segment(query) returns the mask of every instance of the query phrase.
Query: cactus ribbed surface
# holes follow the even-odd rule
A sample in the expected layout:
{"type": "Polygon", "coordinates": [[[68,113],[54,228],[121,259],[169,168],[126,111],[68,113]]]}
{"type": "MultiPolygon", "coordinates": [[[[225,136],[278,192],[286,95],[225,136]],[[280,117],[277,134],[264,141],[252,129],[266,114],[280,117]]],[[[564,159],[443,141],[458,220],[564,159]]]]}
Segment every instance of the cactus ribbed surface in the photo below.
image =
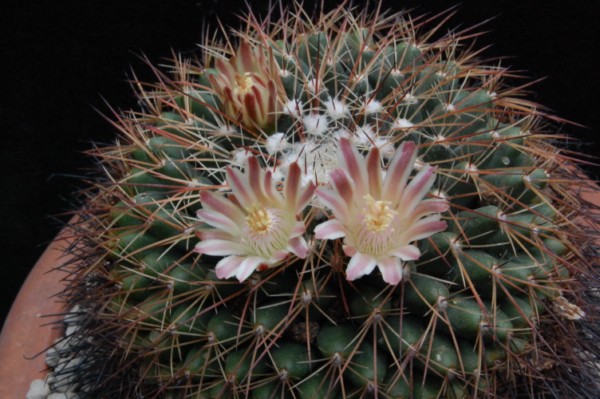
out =
{"type": "Polygon", "coordinates": [[[580,194],[593,187],[578,171],[573,154],[556,146],[562,138],[547,132],[548,117],[505,81],[512,73],[499,65],[479,63],[477,53],[467,48],[472,32],[439,34],[445,16],[432,20],[400,14],[366,14],[340,8],[311,20],[297,7],[277,21],[258,22],[252,15],[230,43],[204,43],[201,64],[178,57],[168,69],[156,69],[157,83],[138,85],[142,110],[121,114],[115,124],[120,133],[118,144],[93,151],[105,174],[88,193],[73,230],[78,236],[79,263],[64,266],[71,273],[65,299],[78,308],[79,328],[68,336],[79,369],[60,372],[79,387],[79,396],[95,398],[406,398],[587,397],[577,381],[593,378],[592,362],[599,349],[587,343],[596,330],[591,287],[598,285],[589,241],[594,232],[592,208],[580,194]]]}

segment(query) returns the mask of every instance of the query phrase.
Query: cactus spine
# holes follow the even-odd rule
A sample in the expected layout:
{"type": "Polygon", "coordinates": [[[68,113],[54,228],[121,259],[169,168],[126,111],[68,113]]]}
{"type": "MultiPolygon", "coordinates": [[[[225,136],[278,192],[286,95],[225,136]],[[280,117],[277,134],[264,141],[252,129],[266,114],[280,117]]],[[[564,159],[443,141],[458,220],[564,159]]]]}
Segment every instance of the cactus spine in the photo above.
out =
{"type": "Polygon", "coordinates": [[[64,296],[81,312],[81,326],[65,339],[77,342],[75,356],[87,366],[72,380],[87,397],[239,398],[382,398],[555,397],[577,378],[557,367],[563,362],[590,379],[590,349],[578,338],[593,311],[587,285],[595,282],[584,231],[573,222],[586,216],[579,191],[587,186],[566,153],[553,146],[543,128],[544,114],[502,81],[510,72],[499,66],[479,64],[477,54],[463,49],[466,38],[451,33],[431,42],[425,20],[402,14],[355,14],[340,8],[310,21],[298,7],[273,23],[260,23],[250,16],[234,44],[206,43],[201,64],[177,58],[168,72],[156,70],[158,84],[139,84],[143,110],[118,116],[119,144],[95,151],[106,173],[80,213],[81,223],[74,225],[81,257],[76,265],[68,265],[72,281],[64,296]]]}

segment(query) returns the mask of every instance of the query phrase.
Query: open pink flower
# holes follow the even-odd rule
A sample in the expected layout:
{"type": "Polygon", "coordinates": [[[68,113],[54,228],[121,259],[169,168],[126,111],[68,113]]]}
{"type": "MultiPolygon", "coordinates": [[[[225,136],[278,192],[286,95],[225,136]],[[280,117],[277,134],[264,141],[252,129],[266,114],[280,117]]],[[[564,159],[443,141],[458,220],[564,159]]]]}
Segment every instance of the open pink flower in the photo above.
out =
{"type": "Polygon", "coordinates": [[[227,181],[236,199],[229,199],[220,194],[204,190],[200,195],[203,208],[196,213],[200,220],[213,227],[199,230],[197,234],[201,240],[195,247],[195,252],[215,256],[225,256],[217,263],[215,271],[218,278],[237,277],[240,282],[245,280],[257,269],[261,270],[275,266],[291,254],[304,259],[308,252],[308,247],[303,235],[305,231],[305,222],[296,218],[312,198],[315,187],[311,184],[301,190],[301,170],[297,164],[291,164],[282,192],[276,190],[271,171],[263,171],[255,157],[249,157],[245,173],[227,167],[227,181]]]}
{"type": "Polygon", "coordinates": [[[346,272],[347,280],[353,280],[370,273],[378,266],[386,283],[394,285],[401,282],[404,262],[410,260],[417,260],[420,256],[420,251],[413,243],[446,229],[447,223],[441,220],[440,212],[447,211],[448,205],[444,199],[423,199],[435,181],[434,167],[426,166],[408,183],[416,158],[416,148],[414,142],[405,142],[397,149],[384,177],[382,178],[381,160],[378,148],[373,148],[364,160],[347,138],[339,142],[339,156],[341,168],[333,170],[330,174],[331,189],[319,188],[316,192],[325,205],[332,210],[333,218],[315,227],[315,238],[320,239],[331,239],[344,238],[344,253],[351,257],[346,272]]]}

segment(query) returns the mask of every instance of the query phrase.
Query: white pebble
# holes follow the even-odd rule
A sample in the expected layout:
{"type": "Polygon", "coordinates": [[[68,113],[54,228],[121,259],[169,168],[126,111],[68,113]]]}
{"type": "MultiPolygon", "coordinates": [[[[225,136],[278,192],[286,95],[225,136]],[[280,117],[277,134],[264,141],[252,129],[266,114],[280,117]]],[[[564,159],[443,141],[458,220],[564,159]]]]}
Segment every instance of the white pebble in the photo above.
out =
{"type": "Polygon", "coordinates": [[[71,324],[73,325],[69,325],[65,330],[65,336],[68,337],[70,336],[80,328],[80,325],[76,324],[71,324]]]}
{"type": "Polygon", "coordinates": [[[48,385],[45,381],[40,379],[36,379],[31,382],[29,390],[26,395],[26,399],[46,399],[50,393],[50,389],[48,385]]]}
{"type": "Polygon", "coordinates": [[[80,305],[76,305],[71,308],[71,310],[65,315],[64,320],[65,324],[70,325],[74,325],[79,323],[84,317],[84,310],[80,305]]]}
{"type": "Polygon", "coordinates": [[[60,358],[59,354],[55,348],[51,346],[46,353],[46,355],[45,362],[48,367],[52,368],[56,367],[58,363],[60,358]]]}
{"type": "Polygon", "coordinates": [[[71,392],[66,392],[64,393],[53,393],[48,396],[47,399],[77,399],[78,397],[79,396],[75,393],[71,392]]]}

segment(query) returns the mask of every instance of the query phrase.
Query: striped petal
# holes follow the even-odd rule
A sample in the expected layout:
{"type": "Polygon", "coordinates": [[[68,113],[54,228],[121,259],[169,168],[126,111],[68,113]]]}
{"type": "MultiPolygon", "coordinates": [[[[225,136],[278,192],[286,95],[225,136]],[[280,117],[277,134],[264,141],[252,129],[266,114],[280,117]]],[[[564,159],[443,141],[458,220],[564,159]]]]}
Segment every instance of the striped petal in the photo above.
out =
{"type": "Polygon", "coordinates": [[[449,205],[447,201],[438,199],[430,199],[421,201],[414,209],[411,213],[411,217],[414,219],[418,219],[422,217],[427,216],[434,213],[441,213],[445,212],[449,209],[449,205]]]}
{"type": "Polygon", "coordinates": [[[416,246],[412,245],[406,245],[389,252],[394,256],[404,261],[417,260],[420,258],[421,254],[420,250],[416,246]]]}
{"type": "Polygon", "coordinates": [[[316,193],[319,198],[324,204],[327,207],[331,209],[334,215],[338,219],[343,220],[347,220],[349,216],[349,205],[341,198],[335,194],[332,190],[317,188],[316,193]]]}
{"type": "Polygon", "coordinates": [[[201,254],[205,254],[213,256],[242,255],[245,254],[247,251],[246,247],[242,244],[227,240],[209,239],[210,240],[201,241],[196,244],[194,251],[201,254]]]}
{"type": "Polygon", "coordinates": [[[244,215],[240,208],[231,201],[227,199],[223,196],[209,191],[202,191],[200,194],[200,200],[204,209],[209,210],[220,213],[227,216],[230,219],[239,223],[244,219],[244,215]]]}
{"type": "Polygon", "coordinates": [[[301,259],[305,259],[307,257],[309,250],[306,240],[302,237],[295,237],[289,241],[287,247],[288,251],[292,253],[296,256],[301,259]]]}
{"type": "Polygon", "coordinates": [[[346,173],[341,169],[336,169],[330,172],[330,179],[336,192],[341,199],[350,204],[353,198],[354,190],[353,186],[346,173]]]}
{"type": "Polygon", "coordinates": [[[316,226],[314,231],[316,239],[323,239],[330,240],[340,238],[345,236],[346,234],[345,228],[343,226],[337,219],[332,219],[327,221],[316,226]]]}
{"type": "Polygon", "coordinates": [[[265,263],[265,259],[258,257],[245,257],[238,267],[235,272],[235,276],[237,277],[240,282],[242,282],[248,278],[261,264],[265,263]]]}
{"type": "Polygon", "coordinates": [[[236,273],[237,270],[242,262],[244,258],[240,256],[229,256],[224,258],[218,262],[215,268],[215,273],[218,279],[227,279],[233,277],[236,273]]]}
{"type": "Polygon", "coordinates": [[[378,267],[382,275],[384,281],[391,285],[396,285],[402,280],[403,276],[403,263],[398,258],[392,257],[388,257],[386,258],[378,260],[378,267]]]}
{"type": "Polygon", "coordinates": [[[393,159],[388,168],[387,174],[384,179],[383,186],[382,198],[392,201],[396,201],[401,198],[407,182],[414,165],[416,158],[416,145],[412,142],[404,142],[397,151],[393,159]]]}
{"type": "Polygon", "coordinates": [[[436,177],[434,173],[435,169],[430,166],[426,166],[416,175],[408,185],[402,196],[399,207],[407,214],[410,214],[431,188],[434,182],[436,177]]]}
{"type": "Polygon", "coordinates": [[[356,189],[356,190],[359,195],[363,195],[367,193],[367,188],[366,184],[367,180],[367,173],[365,165],[365,161],[358,153],[356,149],[347,138],[340,138],[339,145],[340,153],[339,160],[343,170],[347,172],[356,189]]]}
{"type": "Polygon", "coordinates": [[[247,179],[239,170],[228,167],[226,171],[227,181],[232,190],[234,194],[238,199],[241,204],[246,204],[249,206],[258,202],[258,199],[247,179]]]}
{"type": "Polygon", "coordinates": [[[371,194],[380,195],[382,190],[381,167],[380,162],[381,164],[380,154],[378,149],[375,146],[369,153],[367,157],[367,168],[369,188],[369,193],[371,194]]]}
{"type": "Polygon", "coordinates": [[[443,231],[447,228],[447,222],[438,220],[440,216],[436,214],[422,219],[415,223],[407,230],[406,235],[411,241],[415,241],[423,239],[428,237],[436,233],[443,231]]]}
{"type": "Polygon", "coordinates": [[[219,230],[228,231],[232,235],[239,235],[240,233],[239,225],[226,216],[220,213],[208,210],[202,209],[197,211],[197,217],[202,221],[219,230]]]}
{"type": "Polygon", "coordinates": [[[372,256],[360,253],[356,253],[351,259],[346,270],[346,275],[347,279],[351,281],[359,278],[365,275],[369,274],[373,271],[377,264],[376,260],[372,256]]]}

